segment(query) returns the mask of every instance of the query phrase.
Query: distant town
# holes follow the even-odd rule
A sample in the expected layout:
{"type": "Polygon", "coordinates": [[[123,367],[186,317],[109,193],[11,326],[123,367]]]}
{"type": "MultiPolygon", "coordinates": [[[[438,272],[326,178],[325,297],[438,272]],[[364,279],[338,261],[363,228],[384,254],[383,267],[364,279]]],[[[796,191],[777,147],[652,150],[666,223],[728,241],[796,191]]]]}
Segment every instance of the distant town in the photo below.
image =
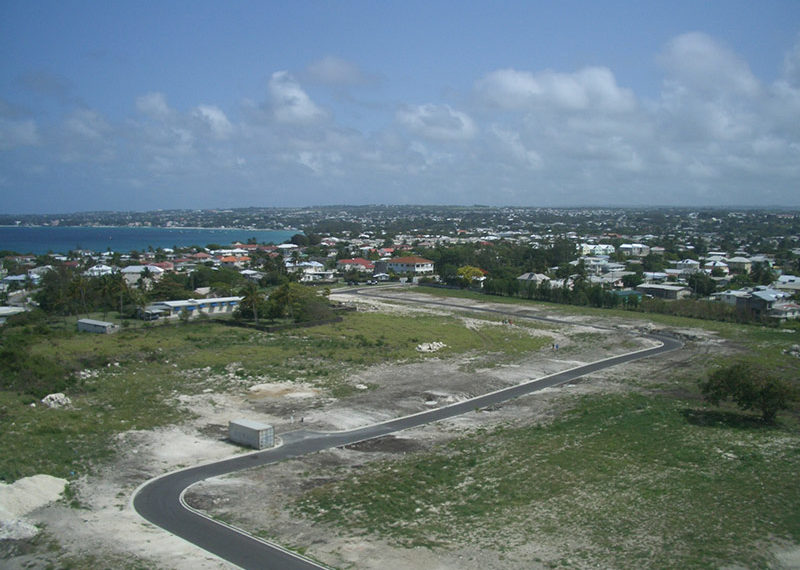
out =
{"type": "Polygon", "coordinates": [[[34,308],[65,315],[111,309],[131,318],[155,315],[144,309],[158,303],[182,301],[193,307],[198,298],[225,298],[230,305],[246,286],[256,285],[267,295],[270,288],[290,282],[312,285],[400,282],[464,288],[492,294],[599,307],[621,307],[727,320],[755,319],[778,322],[800,318],[800,212],[776,210],[578,208],[568,209],[467,206],[372,206],[257,208],[132,212],[92,212],[58,215],[0,216],[0,225],[244,228],[299,229],[292,239],[282,244],[245,243],[209,244],[205,247],[145,249],[128,252],[74,250],[64,254],[35,255],[3,250],[0,290],[3,317],[34,308]]]}

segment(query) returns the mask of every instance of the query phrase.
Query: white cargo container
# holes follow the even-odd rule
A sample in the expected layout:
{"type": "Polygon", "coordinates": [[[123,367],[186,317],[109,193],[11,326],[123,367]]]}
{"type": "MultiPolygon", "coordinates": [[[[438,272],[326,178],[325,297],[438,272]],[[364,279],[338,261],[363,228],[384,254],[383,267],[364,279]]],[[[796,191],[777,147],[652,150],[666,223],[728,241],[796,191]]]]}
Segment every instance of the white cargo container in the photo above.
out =
{"type": "Polygon", "coordinates": [[[229,422],[229,437],[231,441],[258,449],[274,447],[274,430],[272,426],[267,424],[245,419],[238,419],[229,422]]]}

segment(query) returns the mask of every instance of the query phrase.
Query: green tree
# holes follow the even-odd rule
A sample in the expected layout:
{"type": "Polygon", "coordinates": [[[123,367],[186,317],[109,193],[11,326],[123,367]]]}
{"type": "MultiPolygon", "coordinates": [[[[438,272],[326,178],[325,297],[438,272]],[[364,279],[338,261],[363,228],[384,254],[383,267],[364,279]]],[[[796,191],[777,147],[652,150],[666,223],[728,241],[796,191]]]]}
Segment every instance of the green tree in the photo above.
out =
{"type": "Polygon", "coordinates": [[[484,276],[484,272],[480,268],[469,265],[458,267],[457,274],[461,281],[462,287],[468,287],[472,286],[475,280],[484,276]]]}
{"type": "Polygon", "coordinates": [[[752,266],[749,276],[752,282],[758,285],[769,285],[776,279],[776,275],[768,263],[762,262],[755,262],[752,266]]]}
{"type": "Polygon", "coordinates": [[[757,410],[761,412],[763,421],[771,424],[780,410],[789,409],[792,403],[797,397],[797,392],[790,383],[771,372],[744,361],[739,361],[711,372],[706,379],[699,382],[700,389],[705,399],[714,406],[718,405],[723,401],[730,399],[742,410],[757,410]]]}
{"type": "Polygon", "coordinates": [[[73,314],[73,301],[71,283],[73,276],[71,271],[63,266],[59,266],[43,274],[39,288],[34,297],[40,308],[47,313],[65,316],[73,314]]]}
{"type": "Polygon", "coordinates": [[[260,314],[263,318],[268,312],[265,296],[255,283],[250,282],[241,289],[239,293],[243,298],[237,310],[237,317],[247,319],[253,319],[257,326],[260,314]]]}
{"type": "Polygon", "coordinates": [[[160,279],[154,282],[151,287],[149,292],[151,297],[156,300],[162,301],[167,300],[180,300],[185,299],[189,296],[190,292],[186,287],[187,282],[186,277],[172,273],[167,273],[160,279]]]}
{"type": "Polygon", "coordinates": [[[624,275],[622,279],[624,286],[628,288],[634,288],[643,283],[643,277],[641,273],[633,273],[624,275]]]}
{"type": "Polygon", "coordinates": [[[642,265],[643,271],[648,272],[663,272],[665,267],[664,260],[662,256],[650,253],[642,260],[642,265]]]}
{"type": "Polygon", "coordinates": [[[294,282],[290,282],[272,291],[269,297],[267,307],[269,318],[289,318],[297,322],[303,322],[319,320],[330,318],[331,312],[329,301],[324,295],[318,294],[316,290],[294,282]]]}
{"type": "Polygon", "coordinates": [[[703,297],[708,296],[715,292],[716,288],[716,283],[709,275],[702,271],[698,271],[690,275],[687,280],[689,286],[698,297],[703,297]]]}

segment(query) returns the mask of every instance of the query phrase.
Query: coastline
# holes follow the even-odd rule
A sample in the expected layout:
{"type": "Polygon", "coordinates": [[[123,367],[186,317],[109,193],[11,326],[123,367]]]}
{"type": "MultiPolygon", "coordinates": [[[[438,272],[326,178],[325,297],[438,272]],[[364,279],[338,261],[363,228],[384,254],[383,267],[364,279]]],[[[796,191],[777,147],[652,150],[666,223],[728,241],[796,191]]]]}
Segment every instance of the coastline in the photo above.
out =
{"type": "Polygon", "coordinates": [[[47,228],[51,229],[58,228],[86,229],[90,228],[107,229],[131,229],[188,230],[206,230],[210,231],[219,230],[232,231],[287,232],[301,232],[296,228],[287,228],[283,229],[228,226],[209,227],[197,226],[134,226],[126,225],[122,226],[112,225],[29,225],[31,224],[8,225],[0,224],[0,228],[47,228]]]}
{"type": "Polygon", "coordinates": [[[282,244],[298,233],[297,229],[285,229],[281,230],[221,227],[210,228],[200,227],[122,226],[14,225],[10,226],[0,226],[0,249],[20,254],[65,254],[71,251],[80,250],[98,253],[108,252],[127,253],[134,251],[196,247],[203,249],[212,244],[223,246],[255,240],[259,244],[282,244]]]}

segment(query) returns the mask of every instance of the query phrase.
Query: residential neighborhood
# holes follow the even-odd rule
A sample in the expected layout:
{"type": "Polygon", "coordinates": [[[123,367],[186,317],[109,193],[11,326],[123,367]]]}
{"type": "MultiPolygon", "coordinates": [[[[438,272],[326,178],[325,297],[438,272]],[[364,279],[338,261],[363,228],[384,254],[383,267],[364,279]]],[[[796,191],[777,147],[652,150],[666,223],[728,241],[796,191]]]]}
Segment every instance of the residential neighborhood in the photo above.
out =
{"type": "Polygon", "coordinates": [[[572,210],[397,206],[307,209],[270,212],[272,222],[285,228],[294,223],[303,229],[283,244],[236,243],[203,247],[144,249],[130,252],[73,250],[52,254],[5,251],[0,276],[0,293],[5,311],[40,308],[76,313],[88,308],[86,293],[104,278],[117,285],[106,285],[105,301],[95,300],[94,305],[119,308],[121,314],[149,319],[231,312],[234,300],[241,301],[241,289],[251,282],[268,294],[270,288],[291,280],[309,286],[336,286],[340,284],[414,283],[475,289],[490,294],[608,307],[641,308],[649,299],[667,301],[695,300],[724,305],[740,315],[778,322],[797,319],[800,284],[800,215],[790,212],[721,212],[658,210],[572,210]],[[71,294],[83,297],[72,303],[43,299],[53,287],[49,273],[72,281],[71,294]],[[468,279],[464,277],[466,267],[474,272],[468,279]]]}

